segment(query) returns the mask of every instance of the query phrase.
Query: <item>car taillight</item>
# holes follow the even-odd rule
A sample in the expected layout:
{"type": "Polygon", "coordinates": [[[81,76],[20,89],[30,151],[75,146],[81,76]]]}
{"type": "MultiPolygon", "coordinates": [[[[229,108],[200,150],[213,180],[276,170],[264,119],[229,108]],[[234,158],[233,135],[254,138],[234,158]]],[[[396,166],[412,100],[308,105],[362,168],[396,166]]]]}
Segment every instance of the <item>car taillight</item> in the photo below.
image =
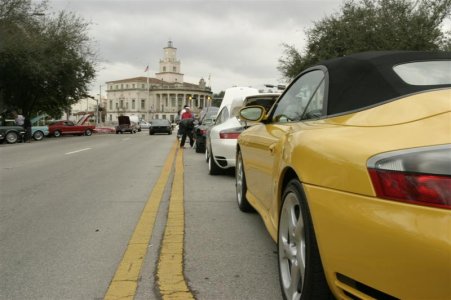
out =
{"type": "Polygon", "coordinates": [[[367,165],[370,176],[377,196],[382,198],[406,202],[414,204],[438,207],[442,208],[451,209],[451,145],[436,146],[417,148],[384,153],[370,158],[367,165]]]}
{"type": "Polygon", "coordinates": [[[243,130],[243,128],[241,127],[237,128],[230,129],[224,130],[223,130],[219,132],[220,139],[237,139],[240,134],[243,130]]]}

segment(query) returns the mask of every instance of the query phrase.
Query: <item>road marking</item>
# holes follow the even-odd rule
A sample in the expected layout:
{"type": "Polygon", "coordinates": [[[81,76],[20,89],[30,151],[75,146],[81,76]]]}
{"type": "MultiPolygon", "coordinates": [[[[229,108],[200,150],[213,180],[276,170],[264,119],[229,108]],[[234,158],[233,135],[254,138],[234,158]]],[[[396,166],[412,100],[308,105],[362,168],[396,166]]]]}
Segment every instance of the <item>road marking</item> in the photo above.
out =
{"type": "Polygon", "coordinates": [[[118,267],[110,285],[104,298],[105,300],[116,299],[133,299],[135,295],[142,266],[145,257],[147,253],[149,242],[152,236],[153,230],[159,207],[172,167],[178,146],[175,142],[162,169],[160,176],[151,193],[130,240],[121,262],[118,267]]]}
{"type": "Polygon", "coordinates": [[[84,151],[90,150],[93,148],[84,148],[86,149],[82,149],[66,153],[65,154],[65,155],[69,155],[77,153],[84,151]]]}
{"type": "Polygon", "coordinates": [[[195,298],[189,289],[183,274],[184,229],[185,216],[184,211],[184,184],[183,151],[181,150],[177,153],[174,179],[172,188],[166,227],[160,253],[157,273],[157,277],[160,293],[163,299],[178,299],[182,300],[195,298]]]}

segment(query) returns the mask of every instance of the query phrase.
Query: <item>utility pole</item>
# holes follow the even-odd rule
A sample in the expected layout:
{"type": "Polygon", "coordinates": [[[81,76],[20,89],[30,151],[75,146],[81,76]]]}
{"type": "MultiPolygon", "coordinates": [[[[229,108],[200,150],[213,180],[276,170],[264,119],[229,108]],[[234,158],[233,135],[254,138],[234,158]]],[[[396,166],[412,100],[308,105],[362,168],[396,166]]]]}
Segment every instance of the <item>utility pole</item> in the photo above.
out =
{"type": "Polygon", "coordinates": [[[99,106],[101,103],[102,87],[102,85],[100,85],[99,88],[99,100],[97,104],[96,117],[97,126],[99,123],[99,106]]]}

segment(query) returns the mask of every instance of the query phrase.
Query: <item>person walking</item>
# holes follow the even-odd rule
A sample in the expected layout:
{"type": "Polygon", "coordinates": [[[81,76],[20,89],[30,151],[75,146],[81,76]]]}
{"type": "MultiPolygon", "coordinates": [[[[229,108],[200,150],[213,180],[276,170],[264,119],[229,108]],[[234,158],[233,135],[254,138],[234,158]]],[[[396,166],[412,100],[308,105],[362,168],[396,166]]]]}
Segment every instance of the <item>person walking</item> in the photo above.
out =
{"type": "Polygon", "coordinates": [[[186,105],[184,105],[183,109],[179,111],[178,110],[178,114],[176,118],[176,122],[179,126],[178,125],[177,135],[177,139],[180,140],[182,136],[181,125],[180,127],[180,122],[182,118],[182,114],[186,112],[186,108],[190,106],[186,105]]]}
{"type": "Polygon", "coordinates": [[[185,143],[187,135],[189,138],[189,142],[191,147],[193,147],[194,143],[193,133],[194,125],[194,116],[191,111],[189,106],[184,107],[185,110],[186,111],[182,113],[181,118],[179,125],[180,134],[182,135],[180,145],[181,148],[184,148],[185,143]]]}

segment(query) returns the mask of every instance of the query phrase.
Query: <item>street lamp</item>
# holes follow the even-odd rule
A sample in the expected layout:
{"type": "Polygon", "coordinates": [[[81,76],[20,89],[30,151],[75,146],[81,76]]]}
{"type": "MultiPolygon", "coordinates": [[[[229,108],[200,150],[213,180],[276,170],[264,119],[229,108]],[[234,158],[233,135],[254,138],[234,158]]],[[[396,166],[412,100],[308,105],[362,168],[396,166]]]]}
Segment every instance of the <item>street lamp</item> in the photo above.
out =
{"type": "Polygon", "coordinates": [[[100,123],[98,121],[99,113],[98,115],[99,109],[99,100],[98,100],[92,96],[88,95],[87,96],[87,97],[92,99],[96,101],[96,126],[100,123]]]}

